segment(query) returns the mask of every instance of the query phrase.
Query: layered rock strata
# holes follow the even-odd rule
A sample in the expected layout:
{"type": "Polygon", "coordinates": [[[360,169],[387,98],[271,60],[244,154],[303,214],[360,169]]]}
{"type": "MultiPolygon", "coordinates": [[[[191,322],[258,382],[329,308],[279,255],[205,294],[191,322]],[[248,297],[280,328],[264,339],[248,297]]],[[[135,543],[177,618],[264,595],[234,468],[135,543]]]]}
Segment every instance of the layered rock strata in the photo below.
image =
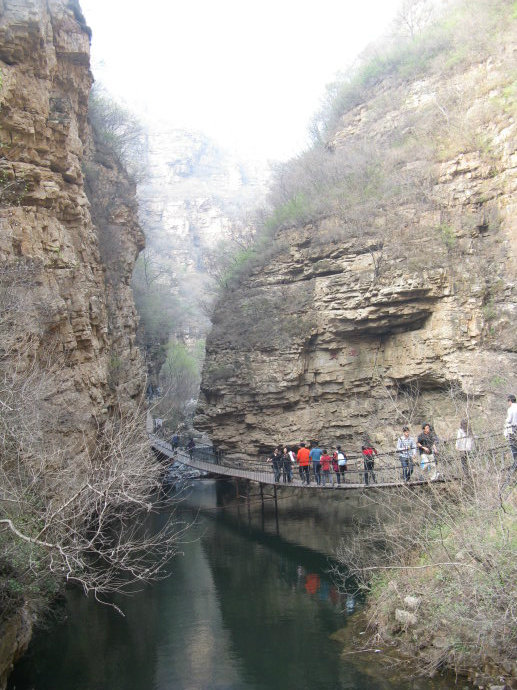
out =
{"type": "Polygon", "coordinates": [[[91,81],[89,66],[89,32],[76,1],[57,0],[47,3],[34,0],[19,2],[6,0],[3,5],[0,27],[0,66],[2,77],[0,96],[0,202],[0,258],[5,264],[30,266],[29,306],[33,323],[33,352],[51,349],[61,364],[59,387],[49,395],[55,402],[56,433],[91,435],[98,419],[114,404],[114,387],[109,385],[114,360],[122,359],[127,367],[126,381],[121,383],[130,397],[137,397],[142,387],[142,369],[135,343],[135,314],[129,283],[132,267],[144,242],[136,218],[134,191],[114,162],[88,142],[87,107],[91,81]],[[84,186],[83,167],[95,165],[97,183],[89,201],[84,186]],[[94,204],[97,226],[93,224],[90,201],[94,204]],[[85,159],[85,147],[89,148],[89,160],[85,159]]]}
{"type": "Polygon", "coordinates": [[[424,146],[392,168],[409,182],[409,198],[398,195],[396,208],[377,204],[371,214],[351,224],[335,213],[304,225],[285,225],[275,235],[272,256],[251,269],[217,307],[208,344],[197,423],[225,451],[249,457],[270,449],[273,445],[317,438],[323,446],[343,442],[349,451],[360,450],[361,437],[366,431],[382,450],[392,450],[402,422],[411,421],[414,434],[425,419],[430,419],[443,439],[452,436],[467,407],[473,416],[485,416],[486,427],[500,429],[506,394],[515,383],[517,342],[515,334],[517,233],[516,222],[517,153],[515,116],[507,101],[509,64],[515,60],[515,44],[502,42],[498,55],[463,71],[394,86],[387,80],[360,105],[346,113],[330,145],[337,154],[346,147],[372,147],[391,154],[417,135],[435,150],[426,160],[424,146]],[[437,128],[436,116],[445,101],[450,109],[437,128]],[[458,131],[447,126],[456,117],[458,131]],[[490,107],[490,116],[476,117],[490,107]],[[455,93],[455,103],[443,99],[455,93]]]}
{"type": "MultiPolygon", "coordinates": [[[[88,98],[92,79],[89,69],[89,31],[76,0],[0,0],[0,252],[2,300],[2,364],[25,375],[28,396],[38,384],[42,396],[37,413],[41,415],[41,431],[45,440],[53,438],[62,462],[71,463],[79,470],[85,450],[94,445],[99,427],[116,405],[134,405],[143,391],[144,371],[135,342],[136,317],[129,283],[134,261],[144,242],[136,218],[134,189],[115,162],[94,148],[87,122],[88,98]],[[90,200],[85,192],[83,170],[86,165],[94,166],[98,187],[90,189],[90,200]],[[6,324],[16,324],[13,334],[5,333],[6,324]],[[92,223],[92,204],[96,223],[92,223]]],[[[0,632],[0,686],[4,681],[13,659],[19,656],[29,641],[32,622],[31,613],[25,610],[9,619],[0,632]]],[[[28,405],[26,415],[33,414],[28,405]]]]}

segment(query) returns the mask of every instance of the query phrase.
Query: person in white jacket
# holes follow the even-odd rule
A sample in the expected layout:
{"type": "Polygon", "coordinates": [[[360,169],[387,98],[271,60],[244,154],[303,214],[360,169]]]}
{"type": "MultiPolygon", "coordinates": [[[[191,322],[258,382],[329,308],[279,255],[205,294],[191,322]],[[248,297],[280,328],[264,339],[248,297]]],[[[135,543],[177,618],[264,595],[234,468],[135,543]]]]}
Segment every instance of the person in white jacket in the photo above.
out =
{"type": "Polygon", "coordinates": [[[469,424],[467,419],[462,419],[457,433],[456,446],[461,462],[464,473],[470,477],[469,454],[473,449],[474,445],[474,439],[471,432],[469,424]]]}
{"type": "Polygon", "coordinates": [[[511,394],[507,397],[508,405],[508,410],[504,430],[504,436],[508,439],[513,460],[512,470],[517,470],[517,400],[515,395],[511,394]]]}

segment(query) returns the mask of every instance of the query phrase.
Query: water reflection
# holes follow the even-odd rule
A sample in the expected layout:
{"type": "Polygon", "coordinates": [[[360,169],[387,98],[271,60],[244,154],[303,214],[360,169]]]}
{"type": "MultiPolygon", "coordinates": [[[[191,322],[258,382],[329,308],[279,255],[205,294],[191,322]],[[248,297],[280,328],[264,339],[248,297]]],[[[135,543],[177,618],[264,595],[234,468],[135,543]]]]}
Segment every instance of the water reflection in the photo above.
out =
{"type": "MultiPolygon", "coordinates": [[[[121,619],[112,609],[100,607],[74,591],[68,594],[67,619],[35,638],[28,655],[11,679],[10,690],[276,690],[380,690],[436,687],[428,681],[418,684],[386,679],[382,667],[341,660],[342,643],[331,640],[330,635],[346,625],[356,605],[353,597],[342,597],[328,574],[329,562],[326,555],[295,541],[296,532],[309,533],[296,510],[293,517],[284,511],[279,530],[288,534],[290,540],[277,536],[274,517],[265,516],[266,532],[261,529],[260,509],[238,519],[228,511],[219,511],[215,484],[199,484],[183,510],[188,520],[197,516],[182,558],[175,560],[173,576],[127,600],[117,601],[127,616],[121,619]]],[[[313,520],[315,510],[303,514],[313,520]]]]}

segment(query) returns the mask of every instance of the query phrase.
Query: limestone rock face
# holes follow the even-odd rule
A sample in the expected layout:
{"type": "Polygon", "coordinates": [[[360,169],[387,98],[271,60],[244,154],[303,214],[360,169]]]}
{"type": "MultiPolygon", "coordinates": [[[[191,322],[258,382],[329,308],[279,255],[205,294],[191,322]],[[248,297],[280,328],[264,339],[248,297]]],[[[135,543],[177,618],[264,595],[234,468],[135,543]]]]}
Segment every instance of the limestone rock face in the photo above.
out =
{"type": "Polygon", "coordinates": [[[141,219],[147,235],[160,251],[165,251],[185,268],[200,269],[205,253],[228,235],[235,220],[235,207],[240,206],[250,206],[261,193],[265,172],[255,165],[242,163],[234,156],[218,148],[210,139],[199,133],[151,125],[148,134],[148,147],[147,156],[148,172],[145,179],[138,185],[138,193],[141,219]]]}
{"type": "MultiPolygon", "coordinates": [[[[144,369],[134,340],[137,322],[129,279],[139,250],[143,247],[143,236],[138,225],[134,187],[112,155],[99,150],[88,125],[87,112],[91,78],[89,67],[89,32],[76,0],[1,0],[0,5],[0,211],[1,362],[8,372],[17,371],[27,390],[21,400],[21,424],[24,416],[40,414],[39,434],[62,451],[54,457],[79,481],[84,461],[111,409],[118,405],[134,407],[144,388],[144,369]],[[85,191],[83,169],[96,181],[85,191]],[[13,334],[6,333],[6,324],[17,324],[13,334]],[[35,410],[28,404],[36,398],[35,410]]],[[[32,615],[23,608],[2,624],[0,651],[0,688],[5,682],[13,661],[25,651],[31,635],[32,615]]],[[[72,480],[60,487],[65,499],[77,489],[72,480]]]]}
{"type": "Polygon", "coordinates": [[[107,263],[117,261],[116,277],[111,265],[102,264],[106,257],[100,236],[102,229],[93,225],[90,201],[97,206],[94,193],[89,201],[84,186],[85,150],[89,148],[90,158],[95,157],[87,122],[87,103],[92,80],[89,68],[89,31],[76,0],[4,0],[0,17],[0,262],[15,271],[23,265],[28,275],[23,309],[30,324],[30,357],[50,357],[61,373],[47,397],[55,411],[53,432],[69,439],[86,440],[94,436],[98,421],[103,419],[115,401],[117,391],[111,381],[114,363],[123,362],[127,373],[116,383],[122,396],[136,397],[142,389],[142,367],[134,342],[136,324],[129,279],[138,250],[143,246],[134,205],[119,203],[117,186],[129,184],[121,179],[118,170],[100,166],[104,195],[116,200],[101,219],[115,238],[116,249],[107,263]]]}
{"type": "MultiPolygon", "coordinates": [[[[146,235],[146,252],[142,259],[147,262],[150,272],[158,277],[151,290],[158,284],[168,292],[171,314],[169,327],[153,333],[144,317],[138,334],[140,346],[145,351],[150,383],[161,387],[160,374],[166,355],[169,338],[191,345],[204,339],[210,326],[209,307],[213,300],[220,248],[232,237],[251,232],[242,218],[241,209],[253,207],[255,200],[262,194],[265,172],[260,165],[241,162],[231,153],[220,148],[203,134],[170,127],[154,122],[147,127],[146,174],[137,186],[141,225],[146,235]]],[[[135,282],[137,297],[141,294],[137,272],[135,282]]],[[[162,303],[162,308],[165,313],[169,305],[162,303]]]]}
{"type": "Polygon", "coordinates": [[[357,148],[366,145],[393,151],[392,141],[407,141],[425,119],[422,104],[437,102],[443,93],[457,92],[461,83],[462,106],[468,113],[484,106],[491,87],[493,114],[478,132],[473,121],[471,139],[452,147],[452,135],[443,128],[432,132],[436,151],[430,164],[418,160],[418,150],[394,169],[411,181],[412,169],[419,170],[407,199],[399,194],[396,208],[376,208],[372,215],[350,224],[334,213],[308,224],[283,226],[274,239],[276,248],[273,258],[253,267],[217,308],[209,341],[196,423],[225,451],[251,457],[277,444],[319,439],[322,446],[343,442],[348,451],[360,450],[361,435],[367,431],[381,450],[392,451],[402,423],[411,420],[414,435],[424,420],[430,420],[443,439],[454,435],[468,395],[471,413],[485,414],[490,427],[500,430],[505,408],[505,395],[515,382],[517,342],[515,326],[517,261],[516,246],[517,130],[510,108],[497,108],[515,46],[505,45],[497,56],[447,80],[434,77],[390,89],[389,84],[346,114],[330,146],[336,151],[353,143],[357,148]],[[489,154],[476,146],[482,135],[490,138],[489,154]]]}

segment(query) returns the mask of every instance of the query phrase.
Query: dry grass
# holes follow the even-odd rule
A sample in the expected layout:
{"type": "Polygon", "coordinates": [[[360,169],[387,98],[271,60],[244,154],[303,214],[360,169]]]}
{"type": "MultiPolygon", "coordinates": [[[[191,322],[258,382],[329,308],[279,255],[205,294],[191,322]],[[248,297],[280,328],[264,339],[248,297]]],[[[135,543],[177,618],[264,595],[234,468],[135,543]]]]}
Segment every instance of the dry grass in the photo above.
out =
{"type": "Polygon", "coordinates": [[[442,667],[448,667],[461,674],[490,665],[501,674],[509,672],[516,660],[517,638],[517,595],[515,584],[517,573],[517,504],[515,488],[516,475],[511,475],[508,468],[508,454],[503,462],[501,440],[498,436],[490,436],[477,442],[477,449],[469,455],[470,472],[466,475],[454,450],[442,455],[439,468],[443,476],[453,479],[448,484],[432,483],[423,490],[405,488],[387,498],[383,495],[379,500],[377,521],[366,526],[359,525],[354,538],[342,543],[338,554],[340,562],[370,594],[368,608],[370,628],[378,643],[397,644],[401,651],[411,657],[421,673],[432,674],[442,667]],[[416,620],[406,626],[395,619],[396,609],[406,610],[416,615],[416,620]],[[403,600],[409,595],[418,601],[411,606],[403,600]]]}

